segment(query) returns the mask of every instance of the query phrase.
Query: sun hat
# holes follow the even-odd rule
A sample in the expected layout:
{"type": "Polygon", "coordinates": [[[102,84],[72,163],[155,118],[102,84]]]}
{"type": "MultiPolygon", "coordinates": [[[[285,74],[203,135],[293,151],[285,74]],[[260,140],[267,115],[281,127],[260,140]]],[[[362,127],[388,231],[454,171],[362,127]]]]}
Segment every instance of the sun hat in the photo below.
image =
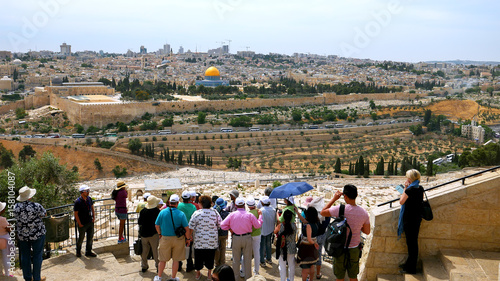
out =
{"type": "Polygon", "coordinates": [[[307,206],[313,201],[313,197],[312,196],[308,196],[305,201],[305,205],[307,206]]]}
{"type": "Polygon", "coordinates": [[[215,204],[223,208],[226,206],[226,201],[222,198],[218,198],[215,203],[217,203],[215,204]]]}
{"type": "Polygon", "coordinates": [[[240,197],[239,196],[239,191],[235,190],[232,190],[229,194],[235,197],[236,198],[240,197]]]}
{"type": "Polygon", "coordinates": [[[79,188],[79,192],[85,191],[86,190],[90,190],[90,187],[87,185],[81,185],[79,188]]]}
{"type": "Polygon", "coordinates": [[[19,191],[19,196],[17,197],[17,201],[22,202],[26,201],[33,197],[36,193],[36,189],[32,189],[27,186],[23,186],[19,191]]]}
{"type": "Polygon", "coordinates": [[[119,190],[123,188],[126,188],[127,186],[124,181],[120,181],[118,182],[117,183],[117,188],[114,190],[119,190]]]}
{"type": "Polygon", "coordinates": [[[179,196],[176,194],[174,194],[170,196],[169,202],[171,203],[175,203],[179,202],[179,196]]]}
{"type": "Polygon", "coordinates": [[[183,191],[182,194],[181,198],[182,197],[184,199],[189,199],[191,197],[191,193],[188,191],[183,191]]]}
{"type": "Polygon", "coordinates": [[[5,208],[7,204],[3,202],[0,202],[0,212],[2,212],[5,208]]]}
{"type": "Polygon", "coordinates": [[[237,206],[241,206],[245,204],[245,199],[241,197],[237,197],[239,198],[236,198],[235,203],[237,206]]]}
{"type": "Polygon", "coordinates": [[[157,207],[160,201],[160,199],[153,195],[152,195],[148,197],[147,202],[145,206],[146,209],[153,209],[157,207]]]}

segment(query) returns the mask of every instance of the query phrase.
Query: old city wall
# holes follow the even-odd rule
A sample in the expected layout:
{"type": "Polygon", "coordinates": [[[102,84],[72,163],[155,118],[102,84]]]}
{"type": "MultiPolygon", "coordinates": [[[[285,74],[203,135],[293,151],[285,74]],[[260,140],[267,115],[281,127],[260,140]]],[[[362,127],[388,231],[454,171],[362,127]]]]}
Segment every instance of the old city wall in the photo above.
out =
{"type": "MultiPolygon", "coordinates": [[[[459,249],[493,251],[500,251],[500,191],[499,174],[488,178],[467,179],[465,185],[453,189],[440,192],[429,197],[429,201],[433,210],[434,217],[433,221],[422,221],[419,236],[419,252],[420,258],[436,255],[440,249],[459,249]]],[[[396,234],[398,217],[400,211],[399,202],[394,202],[399,207],[390,209],[386,205],[372,210],[371,218],[372,234],[367,240],[362,261],[361,280],[376,280],[378,274],[397,274],[399,270],[398,265],[404,262],[407,256],[407,250],[404,235],[399,241],[396,234]]]]}
{"type": "Polygon", "coordinates": [[[68,96],[89,95],[114,95],[115,91],[113,88],[105,86],[51,86],[46,88],[49,94],[55,94],[61,96],[68,96]]]}

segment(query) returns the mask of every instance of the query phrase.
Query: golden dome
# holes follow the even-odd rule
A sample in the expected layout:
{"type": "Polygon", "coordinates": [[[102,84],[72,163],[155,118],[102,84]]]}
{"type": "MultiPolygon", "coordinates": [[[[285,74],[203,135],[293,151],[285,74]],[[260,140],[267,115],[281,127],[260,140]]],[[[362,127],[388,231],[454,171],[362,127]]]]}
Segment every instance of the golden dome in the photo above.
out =
{"type": "Polygon", "coordinates": [[[205,76],[220,76],[220,73],[218,69],[214,67],[209,67],[205,72],[205,76]]]}

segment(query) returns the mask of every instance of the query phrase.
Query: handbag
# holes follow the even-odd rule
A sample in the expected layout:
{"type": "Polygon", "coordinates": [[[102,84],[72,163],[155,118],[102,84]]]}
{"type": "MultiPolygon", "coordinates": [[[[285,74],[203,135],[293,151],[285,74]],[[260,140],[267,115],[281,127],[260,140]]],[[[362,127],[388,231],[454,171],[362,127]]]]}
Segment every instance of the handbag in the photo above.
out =
{"type": "Polygon", "coordinates": [[[427,221],[431,221],[433,219],[433,215],[431,207],[426,194],[424,190],[425,199],[422,204],[422,218],[427,221]]]}
{"type": "Polygon", "coordinates": [[[179,237],[179,238],[185,235],[186,231],[184,227],[180,226],[181,227],[176,228],[173,220],[173,216],[171,208],[170,209],[171,217],[173,228],[174,226],[174,231],[177,237],[179,237]]]}
{"type": "Polygon", "coordinates": [[[134,242],[133,246],[135,255],[136,254],[137,255],[141,255],[143,251],[142,240],[140,237],[134,242]]]}

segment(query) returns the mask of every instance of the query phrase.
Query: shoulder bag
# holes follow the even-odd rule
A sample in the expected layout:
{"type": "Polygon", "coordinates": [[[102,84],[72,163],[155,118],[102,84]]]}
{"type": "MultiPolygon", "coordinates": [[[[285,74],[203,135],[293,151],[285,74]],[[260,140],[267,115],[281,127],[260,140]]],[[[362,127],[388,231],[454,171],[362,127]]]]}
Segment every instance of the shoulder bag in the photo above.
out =
{"type": "Polygon", "coordinates": [[[424,189],[425,200],[423,200],[422,205],[422,218],[427,221],[431,221],[433,219],[433,215],[431,207],[424,189]]]}

